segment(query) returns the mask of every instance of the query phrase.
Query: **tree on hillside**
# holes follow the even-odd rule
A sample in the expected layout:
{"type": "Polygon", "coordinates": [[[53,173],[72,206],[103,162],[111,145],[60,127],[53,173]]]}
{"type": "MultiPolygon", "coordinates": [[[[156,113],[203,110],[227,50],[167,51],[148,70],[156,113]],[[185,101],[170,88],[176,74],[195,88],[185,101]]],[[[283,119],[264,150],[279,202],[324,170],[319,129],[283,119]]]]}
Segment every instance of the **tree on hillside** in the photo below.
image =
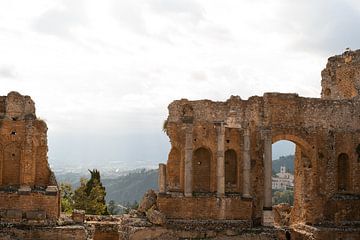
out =
{"type": "Polygon", "coordinates": [[[106,193],[105,188],[101,183],[100,174],[99,170],[94,169],[93,171],[89,170],[91,176],[90,180],[83,178],[80,181],[80,187],[75,190],[74,197],[74,208],[81,209],[85,210],[86,214],[104,215],[108,215],[108,212],[105,200],[106,193]]]}
{"type": "Polygon", "coordinates": [[[71,184],[69,183],[61,183],[60,187],[61,195],[61,208],[62,212],[69,213],[71,213],[73,209],[74,203],[74,198],[73,200],[74,194],[71,184]]]}

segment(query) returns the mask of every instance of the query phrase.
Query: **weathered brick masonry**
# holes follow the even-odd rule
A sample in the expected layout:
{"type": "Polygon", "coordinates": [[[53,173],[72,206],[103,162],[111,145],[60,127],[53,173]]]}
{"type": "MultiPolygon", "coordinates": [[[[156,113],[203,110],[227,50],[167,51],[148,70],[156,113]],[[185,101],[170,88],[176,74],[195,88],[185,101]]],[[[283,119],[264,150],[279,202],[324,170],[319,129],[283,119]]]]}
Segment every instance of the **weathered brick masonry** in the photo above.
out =
{"type": "Polygon", "coordinates": [[[271,144],[280,140],[288,140],[296,143],[295,172],[295,201],[291,216],[291,223],[315,224],[343,224],[360,221],[360,75],[360,51],[348,51],[341,55],[329,58],[327,66],[322,72],[322,98],[304,98],[296,94],[266,93],[261,97],[255,96],[243,101],[239,96],[232,96],[225,102],[216,102],[209,100],[192,101],[183,99],[172,102],[169,106],[169,115],[166,122],[166,131],[171,143],[171,148],[166,165],[161,164],[160,169],[158,207],[168,218],[191,219],[250,219],[254,225],[266,222],[266,212],[271,210],[271,144]],[[207,210],[202,208],[207,205],[207,210]]]}
{"type": "Polygon", "coordinates": [[[359,239],[360,232],[360,51],[348,51],[341,55],[329,58],[327,66],[322,72],[322,89],[321,98],[304,98],[295,94],[265,93],[262,97],[254,96],[245,101],[234,95],[225,102],[216,102],[208,100],[192,101],[185,99],[175,101],[169,105],[169,115],[165,128],[171,142],[171,148],[166,165],[160,163],[159,174],[159,193],[153,203],[168,218],[162,226],[151,223],[139,212],[114,218],[102,216],[87,216],[86,221],[69,221],[67,217],[59,219],[59,193],[56,181],[47,163],[47,128],[45,122],[36,118],[34,104],[30,97],[14,92],[0,98],[0,239],[198,239],[312,239],[359,239]],[[257,227],[262,224],[267,225],[271,219],[272,206],[271,197],[271,144],[280,140],[288,140],[296,143],[295,162],[295,193],[294,207],[291,213],[291,227],[257,227]]]}
{"type": "Polygon", "coordinates": [[[46,123],[36,117],[34,103],[29,96],[23,96],[16,92],[11,92],[6,96],[0,97],[0,219],[8,221],[39,220],[56,220],[59,215],[59,195],[56,180],[48,165],[47,158],[47,128],[46,123]]]}

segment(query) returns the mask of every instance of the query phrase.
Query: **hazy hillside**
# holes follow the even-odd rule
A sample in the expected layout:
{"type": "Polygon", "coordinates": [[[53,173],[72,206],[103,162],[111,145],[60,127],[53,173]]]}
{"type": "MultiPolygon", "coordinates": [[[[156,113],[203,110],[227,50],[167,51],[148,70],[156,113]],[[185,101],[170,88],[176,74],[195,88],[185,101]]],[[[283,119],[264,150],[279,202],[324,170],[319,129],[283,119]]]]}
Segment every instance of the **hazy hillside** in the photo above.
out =
{"type": "MultiPolygon", "coordinates": [[[[151,188],[152,189],[157,190],[158,170],[156,169],[147,170],[145,169],[136,169],[129,171],[119,172],[117,177],[113,177],[113,174],[111,175],[101,173],[102,182],[106,189],[107,194],[105,199],[108,201],[113,200],[120,203],[125,203],[129,202],[132,203],[135,201],[139,201],[147,190],[151,188]]],[[[82,177],[89,178],[90,176],[87,170],[75,173],[73,172],[55,172],[57,180],[59,184],[63,182],[70,183],[75,190],[80,184],[80,178],[82,177]]]]}
{"type": "Polygon", "coordinates": [[[289,155],[287,156],[282,156],[278,158],[280,159],[273,160],[272,164],[272,168],[273,172],[277,173],[280,172],[280,168],[281,166],[285,166],[288,172],[293,173],[294,173],[294,155],[289,155]]]}
{"type": "MultiPolygon", "coordinates": [[[[153,189],[157,190],[158,170],[156,169],[147,170],[143,169],[137,169],[135,170],[120,172],[115,177],[114,173],[109,174],[105,171],[102,172],[102,181],[107,193],[106,198],[107,201],[113,200],[124,204],[128,202],[132,203],[135,201],[139,201],[148,189],[153,189]]],[[[75,188],[79,186],[80,177],[85,177],[89,178],[90,176],[87,170],[77,173],[64,171],[60,173],[56,171],[56,176],[59,183],[64,182],[68,182],[75,188]]],[[[274,160],[272,165],[274,174],[275,173],[279,172],[282,165],[286,166],[289,172],[293,173],[294,169],[294,155],[289,155],[287,156],[283,156],[278,159],[274,160]]]]}
{"type": "Polygon", "coordinates": [[[117,202],[124,203],[128,202],[132,203],[132,202],[141,200],[141,199],[144,194],[148,189],[152,189],[157,190],[158,188],[157,184],[158,178],[158,170],[145,170],[145,169],[138,172],[134,172],[124,176],[121,176],[115,179],[103,179],[102,181],[106,189],[107,194],[105,199],[108,201],[113,200],[117,202]]]}

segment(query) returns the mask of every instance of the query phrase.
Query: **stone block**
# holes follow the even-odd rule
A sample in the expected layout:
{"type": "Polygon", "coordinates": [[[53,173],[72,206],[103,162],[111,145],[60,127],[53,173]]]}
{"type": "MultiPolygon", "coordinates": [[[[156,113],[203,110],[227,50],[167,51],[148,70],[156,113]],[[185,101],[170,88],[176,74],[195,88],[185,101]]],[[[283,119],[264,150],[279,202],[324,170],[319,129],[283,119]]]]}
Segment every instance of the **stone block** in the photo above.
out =
{"type": "Polygon", "coordinates": [[[22,186],[18,189],[18,193],[22,195],[25,195],[30,194],[31,190],[32,189],[28,186],[22,186]]]}
{"type": "Polygon", "coordinates": [[[6,210],[2,209],[0,211],[0,218],[6,218],[6,210]]]}
{"type": "Polygon", "coordinates": [[[85,212],[84,210],[80,210],[74,209],[72,213],[72,218],[75,223],[83,223],[85,219],[85,212]]]}
{"type": "Polygon", "coordinates": [[[57,195],[58,191],[59,191],[57,186],[47,186],[46,191],[46,195],[57,195]]]}
{"type": "Polygon", "coordinates": [[[22,218],[22,211],[17,209],[10,209],[6,211],[6,218],[8,219],[17,220],[21,220],[22,218]]]}
{"type": "Polygon", "coordinates": [[[156,207],[154,205],[153,207],[146,211],[146,216],[151,223],[158,225],[164,225],[166,222],[166,218],[164,214],[154,208],[156,207]]]}
{"type": "Polygon", "coordinates": [[[274,226],[274,215],[272,210],[263,210],[263,214],[262,223],[263,226],[269,226],[267,227],[274,226]]]}
{"type": "Polygon", "coordinates": [[[35,211],[30,211],[26,212],[26,219],[31,220],[45,220],[46,218],[46,212],[41,210],[33,210],[35,211]]]}
{"type": "Polygon", "coordinates": [[[143,197],[143,198],[139,205],[138,210],[139,211],[143,213],[144,213],[154,205],[156,204],[157,196],[154,190],[151,189],[147,191],[143,197]]]}

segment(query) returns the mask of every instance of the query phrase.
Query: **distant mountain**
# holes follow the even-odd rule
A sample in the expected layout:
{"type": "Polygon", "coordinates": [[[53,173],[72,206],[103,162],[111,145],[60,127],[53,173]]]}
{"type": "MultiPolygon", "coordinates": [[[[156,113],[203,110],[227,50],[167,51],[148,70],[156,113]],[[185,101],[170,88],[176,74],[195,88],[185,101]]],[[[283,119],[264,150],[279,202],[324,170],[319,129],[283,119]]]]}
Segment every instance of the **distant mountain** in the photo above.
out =
{"type": "MultiPolygon", "coordinates": [[[[149,189],[158,190],[158,169],[138,169],[127,171],[116,172],[116,176],[114,171],[100,169],[102,182],[106,189],[106,199],[108,203],[111,199],[121,204],[132,203],[135,201],[140,201],[145,192],[149,189]]],[[[79,185],[81,177],[89,178],[90,176],[86,168],[77,172],[65,170],[59,171],[55,171],[56,176],[59,183],[64,182],[72,183],[71,184],[75,190],[79,185]]],[[[278,173],[280,170],[280,166],[284,165],[289,172],[294,173],[294,155],[289,155],[287,156],[283,156],[277,159],[272,162],[273,173],[278,173]]]]}
{"type": "MultiPolygon", "coordinates": [[[[144,194],[148,189],[152,189],[157,190],[158,188],[158,169],[152,169],[148,170],[146,169],[136,169],[134,170],[119,172],[117,177],[114,177],[114,174],[103,174],[101,170],[101,180],[106,190],[106,201],[114,200],[116,202],[124,204],[128,203],[132,203],[135,201],[139,202],[144,194]]],[[[69,172],[65,171],[57,172],[55,170],[56,177],[59,184],[63,182],[70,183],[75,190],[80,184],[80,177],[90,178],[90,175],[87,170],[84,170],[76,172],[69,172]]]]}
{"type": "Polygon", "coordinates": [[[278,157],[280,158],[272,161],[272,167],[273,173],[277,173],[280,172],[280,168],[281,166],[285,166],[286,167],[286,171],[291,173],[294,174],[294,155],[289,155],[285,156],[278,157]]]}
{"type": "Polygon", "coordinates": [[[102,182],[106,189],[106,199],[108,203],[111,200],[121,203],[128,203],[126,202],[132,203],[135,201],[139,202],[145,193],[148,189],[152,189],[157,190],[158,188],[158,169],[148,170],[142,169],[141,171],[129,173],[128,175],[118,177],[118,178],[114,179],[103,179],[102,182]]]}

